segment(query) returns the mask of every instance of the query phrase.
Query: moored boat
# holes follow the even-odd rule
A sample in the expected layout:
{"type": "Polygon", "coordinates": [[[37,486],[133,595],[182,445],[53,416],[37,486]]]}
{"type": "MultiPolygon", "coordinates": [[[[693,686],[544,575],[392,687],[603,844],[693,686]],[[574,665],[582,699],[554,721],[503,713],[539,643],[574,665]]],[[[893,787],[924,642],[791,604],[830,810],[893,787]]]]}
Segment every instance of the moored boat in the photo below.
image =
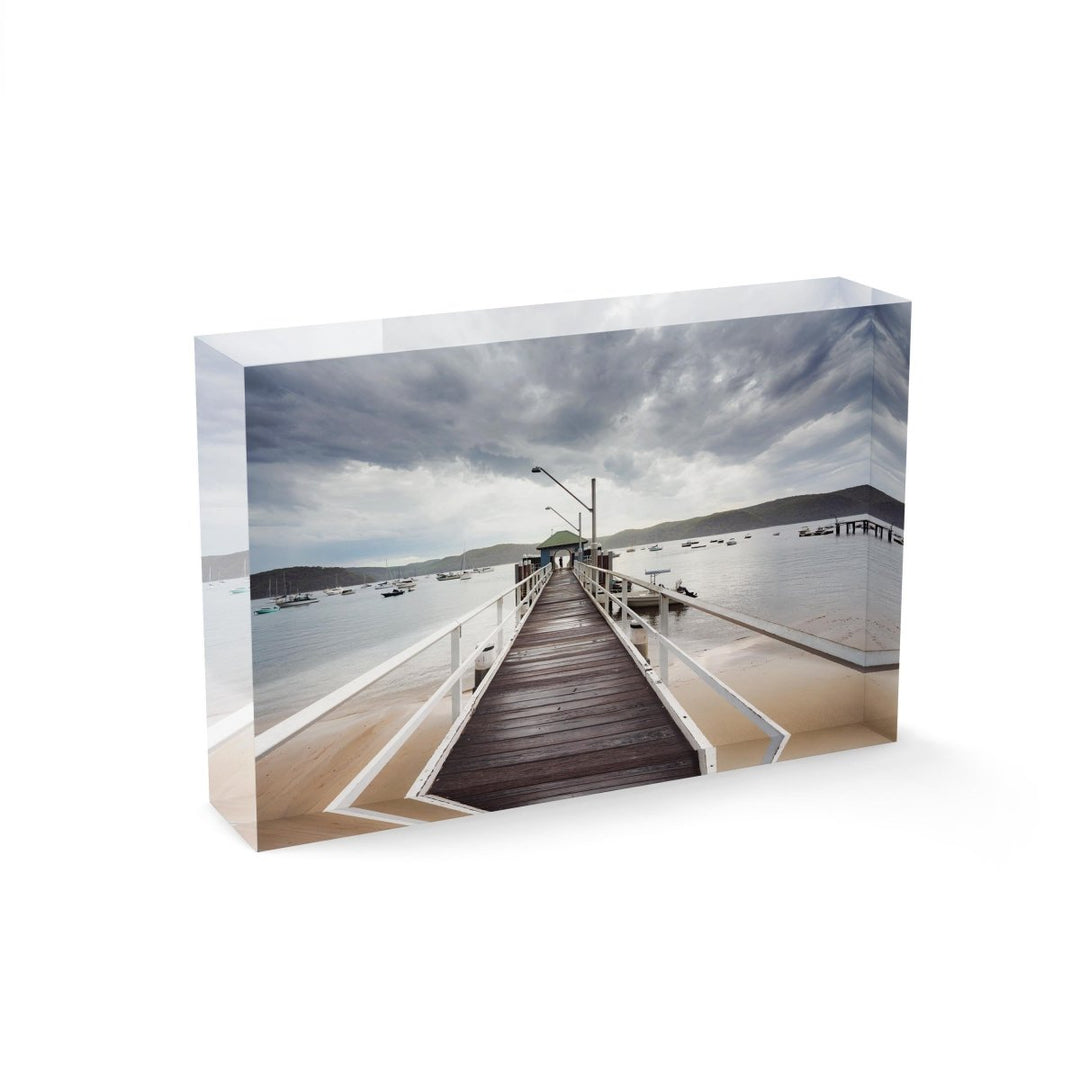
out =
{"type": "Polygon", "coordinates": [[[294,593],[275,598],[274,602],[279,609],[309,605],[318,602],[317,598],[308,593],[294,593]]]}

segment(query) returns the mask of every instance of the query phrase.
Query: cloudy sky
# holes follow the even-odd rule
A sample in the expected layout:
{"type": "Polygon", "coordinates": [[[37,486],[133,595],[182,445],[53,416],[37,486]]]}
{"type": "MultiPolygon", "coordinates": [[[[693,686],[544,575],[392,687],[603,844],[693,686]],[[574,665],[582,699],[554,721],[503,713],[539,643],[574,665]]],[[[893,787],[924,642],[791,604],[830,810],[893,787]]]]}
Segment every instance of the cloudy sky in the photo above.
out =
{"type": "Polygon", "coordinates": [[[579,505],[531,465],[540,464],[588,503],[590,477],[597,477],[598,534],[745,505],[786,495],[825,491],[868,482],[903,499],[903,443],[906,425],[908,306],[834,311],[246,368],[248,475],[253,570],[298,564],[355,565],[401,564],[503,541],[539,541],[563,525],[547,505],[576,522],[579,505]]]}

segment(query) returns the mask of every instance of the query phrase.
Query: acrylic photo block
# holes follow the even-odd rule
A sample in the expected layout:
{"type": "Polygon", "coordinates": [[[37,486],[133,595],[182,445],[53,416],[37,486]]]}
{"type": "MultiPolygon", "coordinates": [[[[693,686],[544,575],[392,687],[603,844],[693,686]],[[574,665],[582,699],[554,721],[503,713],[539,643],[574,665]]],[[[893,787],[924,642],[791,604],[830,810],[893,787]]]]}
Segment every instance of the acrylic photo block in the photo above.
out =
{"type": "Polygon", "coordinates": [[[196,339],[209,763],[212,803],[252,846],[262,849],[406,827],[896,740],[910,313],[909,302],[845,279],[821,280],[280,330],[210,335],[196,339]]]}

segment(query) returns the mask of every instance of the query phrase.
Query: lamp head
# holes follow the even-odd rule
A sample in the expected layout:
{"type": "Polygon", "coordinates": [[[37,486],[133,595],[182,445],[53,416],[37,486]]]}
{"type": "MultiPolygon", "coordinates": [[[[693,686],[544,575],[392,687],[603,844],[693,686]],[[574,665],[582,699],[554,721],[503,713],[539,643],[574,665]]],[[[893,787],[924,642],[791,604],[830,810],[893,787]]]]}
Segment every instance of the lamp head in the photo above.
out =
{"type": "Polygon", "coordinates": [[[543,471],[540,466],[534,466],[530,469],[532,473],[539,473],[543,471]]]}

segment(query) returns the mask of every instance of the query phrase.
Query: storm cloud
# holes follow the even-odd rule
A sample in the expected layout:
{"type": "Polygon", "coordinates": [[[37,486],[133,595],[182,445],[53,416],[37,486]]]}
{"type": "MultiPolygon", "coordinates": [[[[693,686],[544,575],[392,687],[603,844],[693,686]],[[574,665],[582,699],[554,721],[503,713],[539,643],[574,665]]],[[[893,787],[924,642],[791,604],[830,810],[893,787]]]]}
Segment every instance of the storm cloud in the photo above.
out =
{"type": "Polygon", "coordinates": [[[892,305],[246,368],[246,427],[253,561],[266,566],[300,562],[354,562],[434,556],[498,541],[538,538],[559,524],[544,508],[548,504],[575,520],[579,506],[530,466],[540,464],[587,501],[589,477],[597,477],[600,534],[787,495],[870,482],[902,498],[906,420],[908,305],[892,305]]]}

